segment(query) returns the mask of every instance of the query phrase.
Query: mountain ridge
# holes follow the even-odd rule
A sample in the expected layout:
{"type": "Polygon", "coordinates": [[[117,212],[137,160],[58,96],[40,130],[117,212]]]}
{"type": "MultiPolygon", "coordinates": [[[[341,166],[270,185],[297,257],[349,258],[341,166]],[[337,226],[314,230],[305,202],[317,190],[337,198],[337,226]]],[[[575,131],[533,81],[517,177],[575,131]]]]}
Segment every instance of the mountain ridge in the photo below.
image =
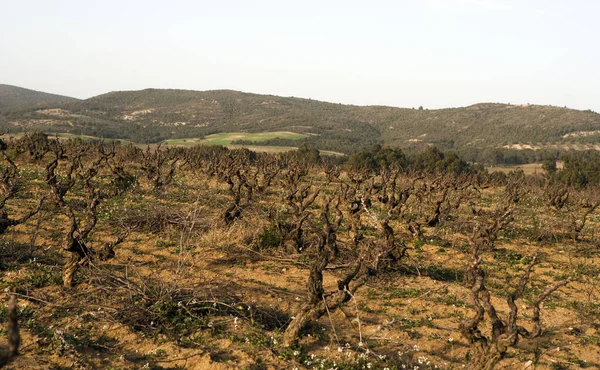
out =
{"type": "Polygon", "coordinates": [[[76,98],[34,90],[12,85],[4,84],[0,84],[0,109],[5,108],[21,107],[26,106],[51,104],[72,101],[79,100],[76,98]]]}
{"type": "MultiPolygon", "coordinates": [[[[290,131],[307,134],[311,137],[302,141],[322,149],[351,153],[363,147],[378,144],[383,144],[407,148],[426,145],[435,145],[448,149],[494,149],[519,144],[562,147],[566,145],[587,145],[593,148],[600,142],[600,115],[594,112],[542,105],[515,105],[499,103],[478,103],[464,107],[433,109],[402,108],[377,105],[360,106],[325,102],[311,99],[249,93],[226,89],[205,91],[149,88],[140,90],[110,92],[83,100],[73,100],[48,104],[44,107],[34,106],[0,111],[0,128],[14,132],[38,130],[125,139],[141,143],[183,138],[203,137],[211,134],[225,132],[245,132],[290,131]]],[[[266,144],[288,146],[300,143],[281,140],[272,140],[266,144]]]]}

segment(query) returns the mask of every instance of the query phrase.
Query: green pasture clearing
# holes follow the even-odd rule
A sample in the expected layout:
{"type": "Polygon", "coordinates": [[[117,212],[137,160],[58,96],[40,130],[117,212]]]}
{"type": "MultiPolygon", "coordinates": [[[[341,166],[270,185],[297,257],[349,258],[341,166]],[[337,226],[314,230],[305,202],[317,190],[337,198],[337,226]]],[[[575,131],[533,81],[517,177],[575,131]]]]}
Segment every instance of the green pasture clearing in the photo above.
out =
{"type": "Polygon", "coordinates": [[[237,132],[221,133],[209,135],[202,139],[196,138],[189,138],[165,140],[164,143],[168,145],[195,145],[199,144],[212,145],[230,145],[232,141],[240,140],[244,140],[258,142],[263,142],[270,139],[276,138],[296,140],[302,139],[308,137],[308,135],[285,131],[279,131],[275,132],[265,132],[255,133],[237,132]]]}

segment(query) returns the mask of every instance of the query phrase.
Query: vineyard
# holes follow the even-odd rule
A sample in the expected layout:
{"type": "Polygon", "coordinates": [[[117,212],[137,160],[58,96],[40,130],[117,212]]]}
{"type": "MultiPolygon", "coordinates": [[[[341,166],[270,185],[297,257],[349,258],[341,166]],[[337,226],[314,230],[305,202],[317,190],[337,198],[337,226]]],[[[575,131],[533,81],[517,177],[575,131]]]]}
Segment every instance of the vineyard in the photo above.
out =
{"type": "Polygon", "coordinates": [[[10,369],[347,369],[551,369],[596,368],[600,366],[600,228],[600,189],[593,186],[571,187],[547,175],[527,175],[520,171],[489,174],[484,170],[417,169],[398,158],[380,159],[371,166],[340,165],[333,159],[299,151],[271,154],[215,146],[147,147],[70,139],[52,139],[37,133],[0,141],[0,289],[0,365],[10,369]]]}

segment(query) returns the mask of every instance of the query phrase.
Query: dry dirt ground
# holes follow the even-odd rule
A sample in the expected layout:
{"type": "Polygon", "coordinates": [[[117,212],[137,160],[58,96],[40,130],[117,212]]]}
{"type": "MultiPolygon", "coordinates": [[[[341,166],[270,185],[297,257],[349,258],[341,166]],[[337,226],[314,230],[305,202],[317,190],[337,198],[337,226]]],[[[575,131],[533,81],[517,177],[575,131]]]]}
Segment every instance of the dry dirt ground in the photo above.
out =
{"type": "MultiPolygon", "coordinates": [[[[470,225],[461,231],[451,226],[425,230],[424,240],[413,239],[400,222],[393,226],[410,250],[398,267],[372,277],[343,308],[329,313],[308,328],[295,348],[282,347],[282,332],[306,297],[306,284],[311,261],[310,249],[301,255],[286,247],[271,247],[264,240],[269,224],[268,213],[274,207],[284,207],[281,196],[286,190],[276,184],[252,201],[230,227],[223,224],[220,217],[229,200],[226,185],[201,173],[177,172],[174,183],[156,193],[141,179],[135,191],[103,202],[98,225],[92,235],[92,247],[115,237],[119,226],[115,220],[138,215],[156,219],[159,226],[147,225],[137,229],[117,248],[114,260],[86,265],[78,273],[75,288],[62,288],[61,271],[66,254],[60,249],[66,218],[48,210],[0,236],[0,281],[3,304],[7,304],[10,290],[17,293],[22,340],[20,355],[7,365],[6,369],[304,369],[461,369],[468,361],[468,344],[458,331],[459,321],[472,316],[469,290],[464,283],[464,272],[469,259],[466,248],[470,225]],[[41,228],[32,245],[32,235],[38,222],[41,228]]],[[[484,267],[493,302],[503,316],[509,314],[505,299],[536,250],[541,257],[522,300],[517,301],[522,325],[531,328],[530,298],[550,283],[573,273],[577,279],[551,296],[542,307],[544,334],[533,340],[521,340],[497,366],[501,369],[567,369],[600,367],[598,276],[600,261],[596,215],[586,227],[583,241],[544,236],[561,232],[562,214],[536,208],[524,201],[517,220],[496,242],[496,251],[484,254],[484,267]]],[[[22,175],[31,185],[17,198],[7,204],[12,214],[24,213],[39,197],[43,167],[25,161],[20,163],[22,175]]],[[[346,263],[341,256],[324,275],[326,288],[333,291],[346,263]]],[[[341,249],[350,248],[350,237],[345,227],[337,234],[341,249]]],[[[492,206],[501,189],[489,189],[484,196],[492,206]]],[[[324,173],[313,174],[313,187],[324,182],[324,173]]],[[[6,344],[5,332],[0,330],[0,347],[6,344]]],[[[3,328],[7,313],[4,308],[0,316],[3,328]]],[[[312,210],[316,216],[321,197],[312,210]]],[[[489,333],[489,320],[481,331],[489,333]]]]}

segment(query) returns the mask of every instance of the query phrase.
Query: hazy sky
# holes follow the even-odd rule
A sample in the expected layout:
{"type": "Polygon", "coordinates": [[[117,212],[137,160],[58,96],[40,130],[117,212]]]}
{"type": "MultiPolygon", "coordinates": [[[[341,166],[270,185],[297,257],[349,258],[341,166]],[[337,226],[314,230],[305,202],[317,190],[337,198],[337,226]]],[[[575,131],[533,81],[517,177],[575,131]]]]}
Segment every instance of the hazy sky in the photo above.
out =
{"type": "Polygon", "coordinates": [[[145,88],[228,89],[365,105],[370,104],[431,108],[463,106],[479,102],[491,102],[548,104],[600,111],[600,0],[508,0],[284,1],[204,1],[104,0],[52,1],[0,0],[0,82],[50,92],[84,98],[114,90],[132,90],[145,88]]]}

